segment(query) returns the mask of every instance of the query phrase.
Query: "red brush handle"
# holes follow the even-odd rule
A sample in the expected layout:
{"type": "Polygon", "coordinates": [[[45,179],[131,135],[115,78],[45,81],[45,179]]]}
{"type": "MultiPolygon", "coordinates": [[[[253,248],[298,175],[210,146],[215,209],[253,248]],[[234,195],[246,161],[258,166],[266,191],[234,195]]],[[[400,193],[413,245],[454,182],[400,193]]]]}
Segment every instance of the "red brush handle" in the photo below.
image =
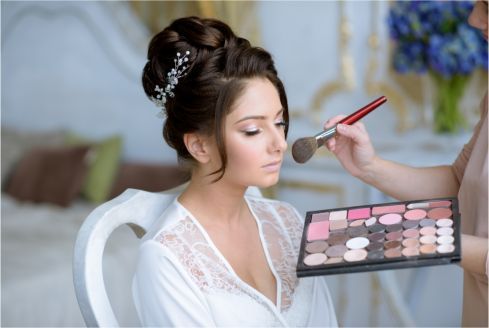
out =
{"type": "Polygon", "coordinates": [[[369,113],[387,101],[387,98],[384,96],[382,96],[368,104],[345,118],[338,122],[338,124],[345,124],[350,125],[356,122],[369,113]]]}

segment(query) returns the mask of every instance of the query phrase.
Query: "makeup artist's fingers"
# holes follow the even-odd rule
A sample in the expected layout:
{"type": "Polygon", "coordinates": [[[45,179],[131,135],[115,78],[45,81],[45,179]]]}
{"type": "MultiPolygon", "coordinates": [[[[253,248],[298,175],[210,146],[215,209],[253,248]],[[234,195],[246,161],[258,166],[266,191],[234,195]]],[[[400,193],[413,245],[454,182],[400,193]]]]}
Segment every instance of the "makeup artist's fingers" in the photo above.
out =
{"type": "MultiPolygon", "coordinates": [[[[324,125],[324,130],[326,130],[331,127],[335,125],[344,118],[347,116],[345,115],[337,115],[327,120],[324,125]]],[[[336,138],[330,138],[330,139],[326,141],[326,146],[329,151],[334,152],[336,147],[336,138]]]]}
{"type": "Polygon", "coordinates": [[[359,129],[363,132],[367,134],[368,134],[368,132],[366,128],[365,124],[364,124],[360,121],[359,121],[354,124],[352,125],[358,126],[359,129]]]}
{"type": "Polygon", "coordinates": [[[347,116],[345,115],[338,115],[329,119],[325,122],[324,127],[325,130],[335,125],[336,124],[341,120],[347,116]]]}
{"type": "Polygon", "coordinates": [[[369,138],[368,135],[365,130],[365,126],[361,127],[360,124],[348,125],[342,124],[338,124],[337,126],[337,130],[338,134],[349,138],[352,139],[355,143],[360,145],[365,144],[369,142],[369,138]]]}

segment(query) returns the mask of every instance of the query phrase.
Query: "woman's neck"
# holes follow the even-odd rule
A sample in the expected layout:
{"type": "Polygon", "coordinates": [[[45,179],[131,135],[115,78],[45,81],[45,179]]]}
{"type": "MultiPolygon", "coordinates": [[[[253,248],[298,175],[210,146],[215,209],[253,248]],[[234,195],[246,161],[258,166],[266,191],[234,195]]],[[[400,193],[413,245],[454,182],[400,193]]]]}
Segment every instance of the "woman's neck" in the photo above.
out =
{"type": "Polygon", "coordinates": [[[188,186],[179,198],[179,202],[188,209],[201,224],[206,225],[213,225],[232,226],[241,224],[241,220],[248,211],[247,205],[244,196],[246,188],[227,183],[221,179],[216,182],[212,182],[213,177],[200,178],[193,176],[188,186]]]}

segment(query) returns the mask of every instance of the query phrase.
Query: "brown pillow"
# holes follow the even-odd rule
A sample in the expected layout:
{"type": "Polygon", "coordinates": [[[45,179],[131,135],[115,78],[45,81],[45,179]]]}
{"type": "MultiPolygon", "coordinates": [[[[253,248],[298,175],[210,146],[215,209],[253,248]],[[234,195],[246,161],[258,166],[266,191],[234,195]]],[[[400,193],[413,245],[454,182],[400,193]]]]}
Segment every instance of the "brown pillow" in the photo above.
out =
{"type": "Polygon", "coordinates": [[[55,148],[37,147],[27,152],[22,158],[16,167],[7,184],[6,192],[21,201],[44,202],[53,203],[62,206],[68,206],[80,191],[85,176],[88,168],[88,160],[89,146],[84,145],[82,146],[59,147],[55,148]]]}
{"type": "Polygon", "coordinates": [[[133,188],[153,192],[158,192],[173,188],[189,180],[188,172],[177,166],[140,163],[124,163],[120,165],[119,171],[112,189],[110,198],[116,197],[128,188],[133,188]]]}

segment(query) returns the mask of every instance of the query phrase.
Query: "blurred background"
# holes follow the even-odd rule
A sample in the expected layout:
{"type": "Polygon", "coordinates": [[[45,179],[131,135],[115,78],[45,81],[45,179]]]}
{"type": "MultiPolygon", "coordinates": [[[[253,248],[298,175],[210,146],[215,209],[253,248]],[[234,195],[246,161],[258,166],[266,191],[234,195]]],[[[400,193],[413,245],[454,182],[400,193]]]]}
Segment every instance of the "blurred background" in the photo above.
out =
{"type": "MultiPolygon", "coordinates": [[[[479,103],[487,87],[487,43],[464,23],[473,2],[315,1],[175,1],[75,1],[71,2],[1,1],[1,90],[2,238],[1,269],[2,297],[1,326],[84,326],[72,287],[71,256],[76,234],[85,217],[100,203],[114,197],[129,187],[155,191],[171,188],[185,181],[187,175],[178,168],[174,151],[165,144],[161,135],[163,121],[156,108],[145,96],[140,81],[149,39],[176,18],[191,15],[220,18],[232,26],[236,33],[271,52],[287,92],[291,114],[289,145],[297,138],[320,132],[326,119],[340,113],[350,113],[383,94],[389,101],[363,120],[380,155],[389,159],[415,166],[449,164],[455,159],[479,117],[479,103]],[[443,24],[447,18],[456,32],[444,30],[440,37],[437,26],[443,24]],[[426,33],[413,41],[412,32],[426,33]],[[433,47],[439,50],[432,59],[433,47]],[[448,105],[438,100],[449,98],[448,105]]],[[[460,326],[463,271],[456,265],[328,276],[340,326],[460,326]]],[[[391,199],[349,176],[325,149],[320,149],[312,160],[301,166],[292,161],[289,148],[279,184],[263,193],[290,202],[304,215],[307,211],[383,202],[391,199]]],[[[138,241],[129,229],[119,229],[105,251],[106,283],[115,312],[123,326],[139,326],[131,299],[130,284],[138,241]]]]}

